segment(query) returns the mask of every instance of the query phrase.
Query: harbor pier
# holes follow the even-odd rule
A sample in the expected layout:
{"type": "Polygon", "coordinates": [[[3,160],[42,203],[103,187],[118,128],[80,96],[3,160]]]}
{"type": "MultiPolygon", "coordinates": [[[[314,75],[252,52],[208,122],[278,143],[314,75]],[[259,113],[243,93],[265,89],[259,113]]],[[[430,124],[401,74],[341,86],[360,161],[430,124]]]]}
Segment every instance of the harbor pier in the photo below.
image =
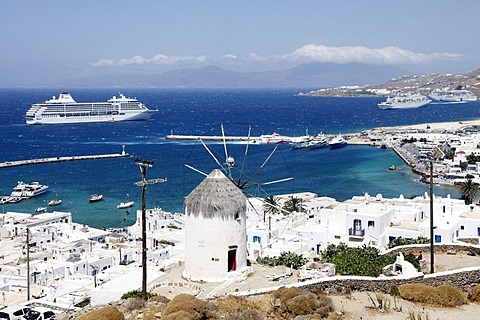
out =
{"type": "Polygon", "coordinates": [[[131,156],[127,153],[123,152],[122,153],[112,154],[93,155],[73,156],[54,157],[33,159],[13,161],[9,161],[0,163],[0,168],[4,168],[20,166],[35,164],[40,164],[58,162],[72,161],[83,160],[91,160],[104,159],[124,157],[128,157],[131,156]]]}
{"type": "Polygon", "coordinates": [[[206,136],[184,135],[177,135],[171,134],[164,137],[168,140],[193,140],[214,141],[223,141],[225,138],[225,141],[253,141],[257,140],[257,141],[261,138],[258,136],[249,136],[251,137],[245,136],[224,136],[226,137],[220,136],[206,136]]]}

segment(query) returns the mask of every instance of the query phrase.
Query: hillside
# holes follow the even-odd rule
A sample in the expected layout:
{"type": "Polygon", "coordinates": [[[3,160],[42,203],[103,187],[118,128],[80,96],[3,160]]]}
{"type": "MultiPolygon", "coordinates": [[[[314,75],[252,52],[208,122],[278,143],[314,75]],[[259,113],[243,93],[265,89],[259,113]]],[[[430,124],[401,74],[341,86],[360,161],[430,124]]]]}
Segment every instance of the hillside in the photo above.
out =
{"type": "Polygon", "coordinates": [[[416,75],[404,76],[393,78],[381,85],[369,86],[347,86],[324,89],[317,90],[306,93],[300,93],[301,95],[318,96],[386,96],[392,91],[396,90],[409,91],[415,91],[425,95],[429,94],[433,89],[449,87],[453,88],[461,86],[468,90],[472,91],[477,97],[480,97],[480,68],[465,74],[442,74],[416,75]]]}

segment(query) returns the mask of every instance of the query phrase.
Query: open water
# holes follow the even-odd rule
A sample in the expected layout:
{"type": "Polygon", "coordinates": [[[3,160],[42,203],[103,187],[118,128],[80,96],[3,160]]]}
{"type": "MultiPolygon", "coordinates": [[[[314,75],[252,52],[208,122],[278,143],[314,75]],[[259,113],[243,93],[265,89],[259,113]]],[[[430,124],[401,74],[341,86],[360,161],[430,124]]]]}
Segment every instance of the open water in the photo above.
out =
{"type": "MultiPolygon", "coordinates": [[[[147,186],[147,207],[160,207],[171,212],[183,212],[183,200],[204,177],[200,174],[185,167],[185,163],[207,173],[219,167],[200,142],[170,141],[163,138],[168,134],[221,135],[221,122],[227,135],[248,135],[249,125],[253,136],[275,132],[291,136],[304,135],[306,128],[310,134],[323,133],[332,134],[357,132],[375,127],[434,122],[459,121],[480,118],[480,103],[454,104],[431,104],[423,108],[407,110],[385,111],[376,106],[383,98],[335,98],[294,96],[300,89],[231,90],[149,89],[121,89],[125,95],[136,98],[150,108],[160,110],[149,121],[41,126],[30,126],[25,124],[23,116],[32,103],[40,102],[60,93],[57,89],[0,89],[0,162],[5,161],[62,156],[120,153],[124,144],[127,152],[135,156],[154,160],[154,165],[147,172],[147,178],[169,178],[166,183],[147,186]]],[[[428,186],[417,181],[418,177],[390,150],[364,146],[350,146],[340,149],[293,150],[287,145],[280,145],[262,169],[255,174],[274,149],[269,145],[249,145],[248,154],[245,158],[246,144],[228,144],[228,151],[236,160],[236,166],[231,175],[245,183],[251,175],[245,193],[264,197],[271,194],[309,191],[333,197],[341,201],[366,192],[374,196],[380,193],[386,197],[411,196],[428,193],[428,186]],[[286,182],[270,184],[263,183],[291,177],[295,179],[286,182]],[[389,172],[388,167],[393,164],[397,169],[389,172]],[[240,170],[245,159],[244,171],[240,170]]],[[[74,161],[0,169],[0,195],[8,195],[19,180],[40,182],[50,186],[49,193],[15,204],[6,204],[1,210],[34,213],[34,209],[57,197],[63,200],[61,206],[48,208],[72,212],[74,221],[97,227],[118,227],[131,225],[141,204],[141,188],[132,184],[141,179],[140,171],[132,158],[74,161]],[[117,204],[127,198],[136,202],[129,215],[125,210],[116,209],[117,204]],[[87,199],[91,193],[104,193],[104,201],[90,204],[87,199]]],[[[112,89],[72,89],[68,90],[77,101],[105,101],[119,92],[112,89]]],[[[222,143],[206,143],[220,162],[226,161],[222,143]]],[[[435,187],[435,194],[459,197],[458,191],[448,187],[435,187]]]]}

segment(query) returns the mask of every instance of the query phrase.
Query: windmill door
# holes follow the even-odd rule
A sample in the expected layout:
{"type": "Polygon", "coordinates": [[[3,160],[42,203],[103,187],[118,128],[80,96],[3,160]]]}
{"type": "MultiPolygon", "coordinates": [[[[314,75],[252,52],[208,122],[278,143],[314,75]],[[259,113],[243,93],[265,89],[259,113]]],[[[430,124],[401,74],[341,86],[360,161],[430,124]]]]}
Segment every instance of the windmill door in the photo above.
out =
{"type": "Polygon", "coordinates": [[[237,249],[236,248],[234,249],[229,249],[228,254],[228,272],[237,270],[236,269],[236,253],[237,249]]]}

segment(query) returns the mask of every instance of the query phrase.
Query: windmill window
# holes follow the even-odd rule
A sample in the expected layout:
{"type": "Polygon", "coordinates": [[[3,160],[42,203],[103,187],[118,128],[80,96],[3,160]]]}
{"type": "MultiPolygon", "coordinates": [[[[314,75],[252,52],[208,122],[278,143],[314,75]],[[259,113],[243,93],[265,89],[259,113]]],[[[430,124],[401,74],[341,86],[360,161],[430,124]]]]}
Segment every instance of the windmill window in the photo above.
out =
{"type": "Polygon", "coordinates": [[[375,222],[371,220],[369,221],[368,222],[368,228],[375,228],[375,222]]]}

